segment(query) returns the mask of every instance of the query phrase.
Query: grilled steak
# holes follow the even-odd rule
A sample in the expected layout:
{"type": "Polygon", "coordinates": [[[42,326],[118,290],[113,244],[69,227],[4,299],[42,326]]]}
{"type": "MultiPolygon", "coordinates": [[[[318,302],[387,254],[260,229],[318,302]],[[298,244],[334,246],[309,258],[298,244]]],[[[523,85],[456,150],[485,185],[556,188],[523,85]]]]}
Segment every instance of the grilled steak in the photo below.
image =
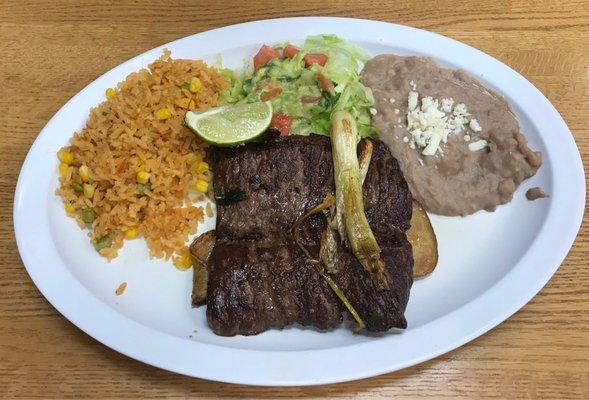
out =
{"type": "MultiPolygon", "coordinates": [[[[331,150],[329,138],[312,135],[280,138],[232,149],[214,149],[211,158],[218,207],[216,241],[209,264],[211,270],[207,290],[207,319],[214,332],[220,335],[255,334],[271,328],[282,328],[295,323],[314,326],[322,330],[334,328],[342,322],[343,305],[294,241],[289,231],[295,221],[308,209],[318,204],[335,191],[331,150]]],[[[410,245],[405,236],[411,216],[411,195],[397,163],[386,146],[375,140],[372,159],[364,185],[364,199],[367,218],[381,248],[381,256],[390,277],[388,291],[376,291],[369,275],[349,250],[339,245],[337,272],[331,276],[365,322],[368,331],[385,331],[393,327],[406,328],[404,313],[412,283],[413,260],[410,245]]],[[[318,254],[321,235],[327,225],[322,214],[307,219],[302,228],[302,239],[312,254],[318,254]]]]}

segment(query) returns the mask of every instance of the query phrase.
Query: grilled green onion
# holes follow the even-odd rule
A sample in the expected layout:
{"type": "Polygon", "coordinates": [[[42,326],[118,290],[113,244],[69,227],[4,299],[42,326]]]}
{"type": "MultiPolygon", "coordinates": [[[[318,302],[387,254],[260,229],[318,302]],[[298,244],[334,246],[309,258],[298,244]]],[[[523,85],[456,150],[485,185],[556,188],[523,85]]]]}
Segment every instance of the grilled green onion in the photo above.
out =
{"type": "Polygon", "coordinates": [[[335,204],[335,200],[333,196],[329,195],[323,200],[323,202],[315,206],[308,211],[300,217],[295,222],[291,229],[292,234],[295,242],[304,253],[308,259],[316,263],[320,261],[313,257],[306,248],[301,242],[300,237],[300,227],[304,221],[308,218],[313,215],[321,212],[330,208],[335,204]]]}
{"type": "Polygon", "coordinates": [[[373,151],[373,143],[369,140],[365,140],[363,149],[362,149],[358,158],[359,162],[360,176],[361,185],[363,185],[367,174],[371,159],[373,151]]]}
{"type": "Polygon", "coordinates": [[[361,173],[357,153],[357,146],[359,138],[356,123],[352,116],[347,111],[337,111],[332,114],[331,121],[331,137],[336,193],[336,220],[342,242],[347,243],[366,271],[368,271],[377,289],[382,291],[388,289],[388,280],[383,263],[380,258],[380,248],[368,223],[364,210],[361,173]]]}
{"type": "Polygon", "coordinates": [[[319,271],[329,285],[333,292],[337,295],[340,300],[348,310],[358,325],[354,328],[354,332],[358,332],[365,327],[365,323],[357,312],[353,306],[349,301],[343,292],[331,277],[323,272],[324,271],[319,271]]]}
{"type": "MultiPolygon", "coordinates": [[[[328,195],[323,202],[312,208],[299,218],[297,220],[290,230],[292,234],[295,242],[303,252],[307,258],[315,267],[317,271],[326,281],[332,290],[348,310],[358,325],[354,328],[355,333],[361,330],[366,326],[364,322],[344,293],[330,276],[326,274],[323,266],[323,262],[313,257],[308,250],[302,243],[300,239],[300,227],[305,220],[315,214],[326,211],[333,207],[335,203],[335,199],[332,195],[328,195]]],[[[328,217],[328,224],[330,223],[330,219],[328,217]]],[[[324,246],[323,239],[322,241],[322,247],[324,246]]],[[[327,230],[332,229],[328,226],[327,230]]],[[[338,251],[336,247],[334,251],[338,251]]],[[[324,257],[320,254],[320,258],[324,257]]],[[[324,251],[320,250],[321,254],[324,251]]]]}
{"type": "Polygon", "coordinates": [[[337,273],[338,256],[337,249],[338,244],[336,238],[337,234],[337,230],[332,227],[332,220],[330,216],[326,216],[327,220],[327,226],[321,237],[319,257],[321,261],[325,266],[326,269],[329,274],[337,273]]]}

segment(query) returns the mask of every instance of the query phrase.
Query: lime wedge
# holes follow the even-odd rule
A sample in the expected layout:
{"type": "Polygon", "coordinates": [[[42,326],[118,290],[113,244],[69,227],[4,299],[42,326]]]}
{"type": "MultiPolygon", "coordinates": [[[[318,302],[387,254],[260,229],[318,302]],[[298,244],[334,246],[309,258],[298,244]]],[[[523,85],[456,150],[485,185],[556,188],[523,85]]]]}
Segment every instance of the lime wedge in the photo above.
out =
{"type": "Polygon", "coordinates": [[[239,104],[222,106],[198,112],[192,111],[187,112],[185,116],[185,123],[190,129],[204,140],[213,145],[225,147],[230,147],[239,145],[252,140],[260,136],[270,125],[272,118],[272,107],[270,102],[256,102],[258,103],[239,104]]]}

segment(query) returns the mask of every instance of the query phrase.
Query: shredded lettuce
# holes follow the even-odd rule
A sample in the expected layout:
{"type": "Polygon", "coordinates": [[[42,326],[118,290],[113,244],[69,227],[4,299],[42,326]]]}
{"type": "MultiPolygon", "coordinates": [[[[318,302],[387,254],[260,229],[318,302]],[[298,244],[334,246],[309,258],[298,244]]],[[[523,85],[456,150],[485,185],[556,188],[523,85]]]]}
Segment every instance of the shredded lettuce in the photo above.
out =
{"type": "Polygon", "coordinates": [[[351,80],[358,80],[358,69],[368,60],[368,56],[358,47],[347,42],[335,35],[318,35],[316,36],[309,36],[302,47],[302,50],[306,53],[319,53],[328,55],[328,61],[323,70],[337,85],[345,85],[351,80]]]}
{"type": "Polygon", "coordinates": [[[220,73],[229,83],[229,88],[221,92],[220,97],[220,104],[232,104],[237,102],[244,98],[245,94],[243,86],[243,76],[230,69],[220,69],[220,73]]]}
{"type": "MultiPolygon", "coordinates": [[[[330,135],[330,115],[335,111],[344,110],[350,113],[357,122],[359,134],[363,137],[376,135],[376,131],[371,125],[370,107],[375,103],[371,90],[360,82],[359,70],[368,57],[358,46],[349,43],[335,35],[318,35],[308,37],[301,47],[301,51],[292,59],[285,58],[275,59],[260,68],[254,73],[251,68],[242,73],[224,69],[221,73],[230,81],[230,88],[221,94],[221,103],[251,102],[260,101],[264,91],[278,87],[282,91],[270,100],[275,111],[294,118],[290,133],[306,135],[312,133],[323,135],[330,135]],[[308,54],[323,54],[327,56],[327,63],[323,66],[316,64],[306,68],[303,59],[308,54]],[[321,88],[317,81],[319,73],[328,78],[333,84],[333,91],[327,91],[321,88]]],[[[280,50],[285,47],[286,42],[275,47],[280,50]]]]}

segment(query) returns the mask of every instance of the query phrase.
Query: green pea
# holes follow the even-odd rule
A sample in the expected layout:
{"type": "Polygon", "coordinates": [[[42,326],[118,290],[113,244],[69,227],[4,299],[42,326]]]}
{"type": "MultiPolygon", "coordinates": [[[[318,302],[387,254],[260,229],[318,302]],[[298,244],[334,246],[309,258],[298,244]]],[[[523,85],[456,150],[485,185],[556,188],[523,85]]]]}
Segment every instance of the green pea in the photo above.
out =
{"type": "Polygon", "coordinates": [[[86,207],[82,212],[82,220],[86,223],[91,223],[95,220],[96,216],[94,211],[92,208],[86,207]]]}
{"type": "Polygon", "coordinates": [[[144,184],[140,183],[137,184],[137,188],[140,194],[146,194],[144,193],[148,190],[151,190],[151,182],[148,182],[144,184]]]}
{"type": "Polygon", "coordinates": [[[112,246],[112,241],[109,237],[105,235],[96,239],[94,245],[96,251],[100,251],[101,249],[108,248],[112,246]]]}
{"type": "Polygon", "coordinates": [[[83,193],[84,191],[83,186],[79,183],[72,183],[71,186],[73,190],[77,193],[83,193]]]}

